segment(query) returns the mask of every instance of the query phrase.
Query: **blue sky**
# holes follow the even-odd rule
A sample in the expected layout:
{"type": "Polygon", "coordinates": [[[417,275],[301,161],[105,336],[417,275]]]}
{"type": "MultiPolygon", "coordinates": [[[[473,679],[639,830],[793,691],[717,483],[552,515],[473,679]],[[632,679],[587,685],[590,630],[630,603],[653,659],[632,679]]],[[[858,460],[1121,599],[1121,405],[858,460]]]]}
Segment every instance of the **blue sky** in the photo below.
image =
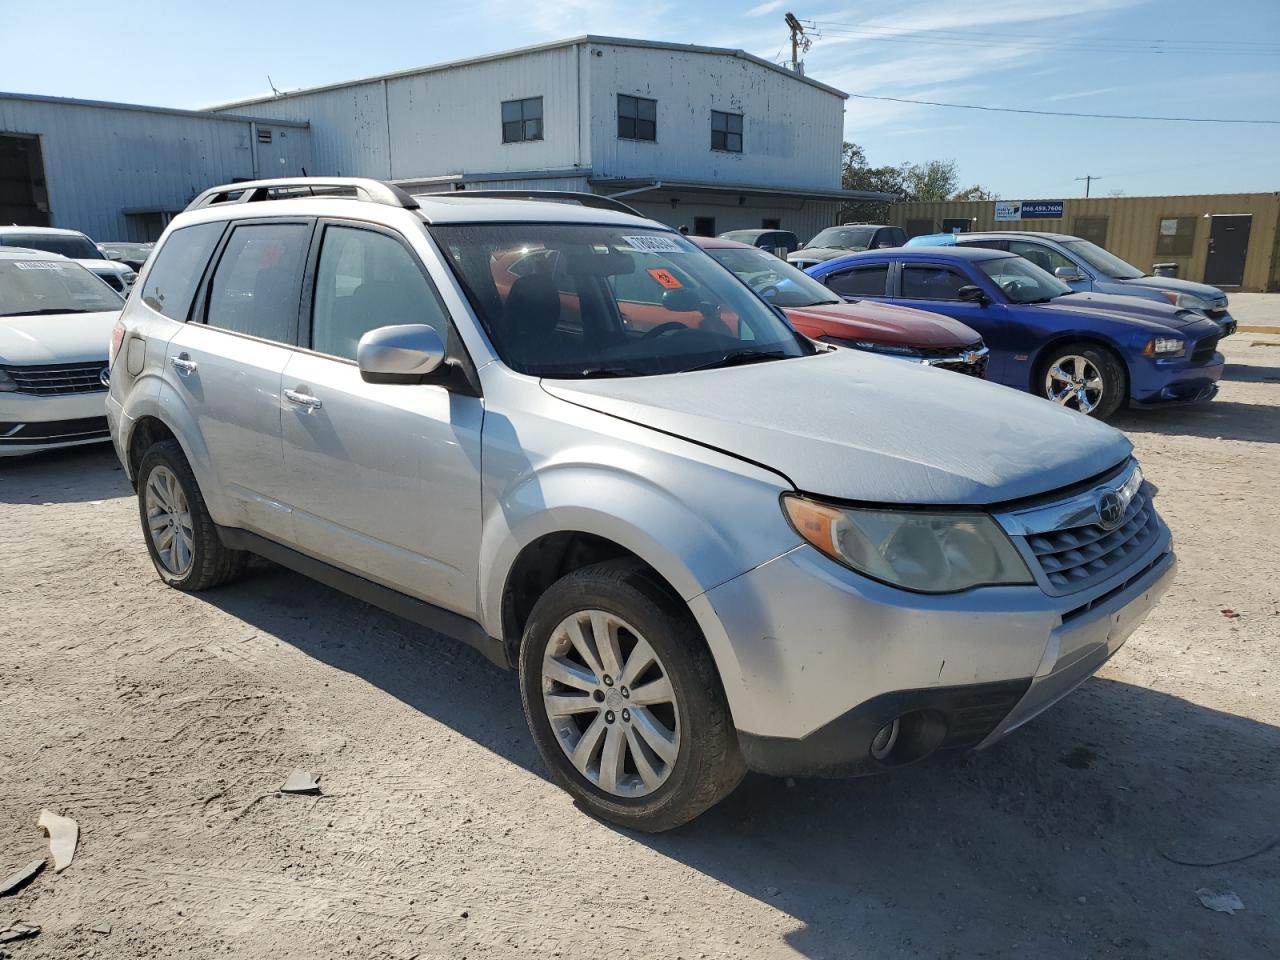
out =
{"type": "MultiPolygon", "coordinates": [[[[1012,107],[1090,112],[1280,119],[1280,2],[1276,0],[983,0],[905,0],[899,3],[685,2],[618,0],[474,0],[468,3],[296,0],[200,2],[135,0],[122,4],[0,0],[0,90],[198,108],[268,92],[267,75],[282,89],[322,84],[591,32],[742,48],[773,61],[786,56],[785,10],[824,25],[805,58],[808,75],[850,92],[1012,107]],[[1233,53],[1179,53],[1177,41],[1228,46],[1233,53]],[[1175,40],[1164,53],[1133,52],[1133,39],[1175,40]]],[[[1078,175],[1098,175],[1094,193],[1156,194],[1280,190],[1280,126],[1246,126],[1028,117],[850,99],[846,113],[846,137],[862,144],[874,165],[954,157],[965,184],[978,182],[1008,199],[1079,196],[1078,175]]]]}

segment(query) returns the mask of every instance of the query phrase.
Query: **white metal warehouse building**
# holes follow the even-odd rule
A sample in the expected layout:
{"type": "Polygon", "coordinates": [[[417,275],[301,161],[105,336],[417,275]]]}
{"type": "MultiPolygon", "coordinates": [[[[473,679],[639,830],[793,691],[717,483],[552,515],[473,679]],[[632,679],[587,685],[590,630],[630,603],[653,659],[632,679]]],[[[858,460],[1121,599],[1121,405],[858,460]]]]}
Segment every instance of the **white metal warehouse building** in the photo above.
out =
{"type": "Polygon", "coordinates": [[[836,221],[841,201],[880,196],[840,190],[845,93],[740,50],[591,36],[583,37],[197,111],[172,110],[0,93],[0,222],[15,221],[17,209],[52,225],[79,228],[99,240],[154,238],[162,224],[204,187],[237,179],[300,174],[362,176],[390,180],[418,193],[466,189],[577,190],[621,197],[650,217],[708,235],[735,229],[773,227],[793,230],[803,240],[836,221]]]}

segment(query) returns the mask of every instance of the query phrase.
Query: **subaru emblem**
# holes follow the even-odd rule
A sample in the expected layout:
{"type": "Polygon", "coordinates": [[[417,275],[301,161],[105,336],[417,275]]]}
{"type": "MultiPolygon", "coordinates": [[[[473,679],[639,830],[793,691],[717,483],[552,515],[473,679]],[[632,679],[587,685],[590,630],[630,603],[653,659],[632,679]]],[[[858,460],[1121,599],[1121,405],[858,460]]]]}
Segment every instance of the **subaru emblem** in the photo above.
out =
{"type": "Polygon", "coordinates": [[[1101,526],[1108,531],[1114,529],[1120,524],[1124,510],[1120,497],[1113,490],[1100,495],[1097,505],[1097,509],[1101,526]]]}

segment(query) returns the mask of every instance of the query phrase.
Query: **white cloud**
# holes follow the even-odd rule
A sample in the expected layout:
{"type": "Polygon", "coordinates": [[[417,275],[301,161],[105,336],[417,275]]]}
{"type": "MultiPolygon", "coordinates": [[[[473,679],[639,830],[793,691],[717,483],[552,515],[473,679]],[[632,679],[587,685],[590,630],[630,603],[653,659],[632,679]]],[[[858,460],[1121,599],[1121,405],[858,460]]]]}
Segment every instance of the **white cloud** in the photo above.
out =
{"type": "Polygon", "coordinates": [[[787,0],[769,0],[745,12],[745,17],[760,17],[776,11],[782,8],[786,4],[787,0]]]}
{"type": "Polygon", "coordinates": [[[1081,91],[1054,95],[1044,98],[1047,101],[1053,102],[1087,98],[1099,96],[1119,91],[1123,88],[1113,86],[1081,91]]]}

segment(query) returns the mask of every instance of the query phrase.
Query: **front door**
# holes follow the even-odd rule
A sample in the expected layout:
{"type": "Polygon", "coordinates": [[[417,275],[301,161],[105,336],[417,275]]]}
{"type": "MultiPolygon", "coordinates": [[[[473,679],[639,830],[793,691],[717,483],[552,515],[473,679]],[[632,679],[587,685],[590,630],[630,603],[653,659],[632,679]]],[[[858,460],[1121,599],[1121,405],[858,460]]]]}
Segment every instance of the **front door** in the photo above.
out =
{"type": "Polygon", "coordinates": [[[341,222],[327,222],[314,261],[309,331],[304,329],[303,348],[291,356],[283,372],[284,402],[282,429],[285,465],[297,547],[316,558],[466,616],[475,615],[479,531],[482,400],[425,384],[373,384],[363,381],[355,361],[359,338],[371,328],[411,323],[432,325],[450,343],[450,321],[437,292],[404,240],[389,230],[341,222]]]}
{"type": "Polygon", "coordinates": [[[284,482],[280,432],[281,374],[295,345],[302,270],[313,225],[310,221],[257,221],[236,223],[223,243],[213,270],[197,300],[193,315],[167,344],[165,376],[195,420],[213,475],[235,514],[216,518],[222,524],[243,528],[277,539],[289,539],[293,531],[287,508],[281,501],[284,482]]]}
{"type": "Polygon", "coordinates": [[[897,298],[893,302],[900,305],[941,314],[964,323],[980,335],[990,351],[986,379],[998,382],[1008,382],[1010,346],[1014,338],[1006,326],[1004,305],[992,301],[978,302],[960,299],[959,291],[962,287],[975,285],[975,281],[952,265],[911,261],[900,264],[897,298]]]}
{"type": "Polygon", "coordinates": [[[1204,278],[1205,283],[1220,287],[1240,286],[1243,282],[1244,270],[1252,219],[1251,215],[1216,215],[1211,218],[1211,229],[1204,278]]]}

